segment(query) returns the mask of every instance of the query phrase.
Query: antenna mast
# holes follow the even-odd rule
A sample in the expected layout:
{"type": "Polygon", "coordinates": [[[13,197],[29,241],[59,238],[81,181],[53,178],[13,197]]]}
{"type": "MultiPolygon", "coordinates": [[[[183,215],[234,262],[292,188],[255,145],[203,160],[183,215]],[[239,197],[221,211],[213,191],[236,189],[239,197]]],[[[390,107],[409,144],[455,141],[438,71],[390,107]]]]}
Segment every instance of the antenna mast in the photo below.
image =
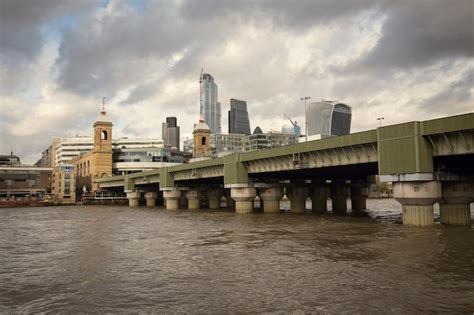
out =
{"type": "Polygon", "coordinates": [[[102,111],[105,112],[105,101],[106,97],[104,95],[103,100],[103,105],[102,103],[103,107],[102,105],[102,111]]]}

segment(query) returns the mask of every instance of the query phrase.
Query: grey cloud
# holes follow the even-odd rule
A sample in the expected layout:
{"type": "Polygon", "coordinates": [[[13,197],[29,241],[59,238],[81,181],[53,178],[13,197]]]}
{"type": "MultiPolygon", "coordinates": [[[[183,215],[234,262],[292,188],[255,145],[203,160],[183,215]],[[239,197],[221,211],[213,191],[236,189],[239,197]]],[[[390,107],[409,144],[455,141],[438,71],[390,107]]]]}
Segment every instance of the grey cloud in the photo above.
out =
{"type": "Polygon", "coordinates": [[[421,101],[418,105],[419,109],[427,113],[453,114],[456,113],[470,112],[474,111],[474,103],[472,102],[473,96],[470,90],[474,87],[474,67],[470,67],[459,80],[453,82],[443,90],[428,99],[421,101]]]}
{"type": "Polygon", "coordinates": [[[20,57],[29,58],[34,58],[41,49],[43,42],[43,35],[41,32],[41,27],[44,23],[49,22],[53,19],[66,14],[82,10],[91,6],[94,2],[87,0],[75,1],[71,0],[67,1],[61,0],[44,0],[40,1],[28,0],[2,0],[0,3],[0,50],[2,56],[10,58],[16,58],[20,57]]]}
{"type": "Polygon", "coordinates": [[[431,1],[419,1],[415,4],[411,1],[406,1],[389,3],[381,9],[387,13],[387,19],[383,26],[381,36],[375,48],[355,63],[339,70],[340,73],[348,70],[352,72],[369,71],[381,72],[395,70],[406,70],[429,65],[435,62],[449,58],[472,58],[474,54],[474,2],[470,0],[456,0],[452,1],[435,0],[431,1]]]}

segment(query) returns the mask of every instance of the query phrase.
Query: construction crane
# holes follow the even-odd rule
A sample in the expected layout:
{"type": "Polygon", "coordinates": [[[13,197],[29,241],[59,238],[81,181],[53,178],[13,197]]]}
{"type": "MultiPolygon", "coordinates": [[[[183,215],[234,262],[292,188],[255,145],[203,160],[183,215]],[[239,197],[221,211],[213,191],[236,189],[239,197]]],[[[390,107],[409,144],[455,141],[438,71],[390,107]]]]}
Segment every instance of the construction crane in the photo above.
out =
{"type": "Polygon", "coordinates": [[[296,121],[294,122],[285,112],[284,116],[287,120],[288,119],[293,126],[294,127],[298,126],[296,121]]]}

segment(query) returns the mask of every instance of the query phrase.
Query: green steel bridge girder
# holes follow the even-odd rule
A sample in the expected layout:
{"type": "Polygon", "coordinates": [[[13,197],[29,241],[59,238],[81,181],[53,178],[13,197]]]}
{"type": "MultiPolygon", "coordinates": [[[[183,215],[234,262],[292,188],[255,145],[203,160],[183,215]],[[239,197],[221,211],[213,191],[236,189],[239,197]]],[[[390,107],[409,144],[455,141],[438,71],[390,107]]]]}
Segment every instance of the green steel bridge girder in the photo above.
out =
{"type": "Polygon", "coordinates": [[[372,130],[341,136],[270,149],[229,155],[223,157],[163,168],[159,170],[155,170],[120,176],[115,176],[98,179],[99,184],[104,188],[122,186],[126,189],[134,189],[134,185],[138,185],[151,182],[160,184],[160,188],[171,188],[182,179],[199,181],[200,176],[194,176],[212,168],[222,170],[207,176],[223,176],[224,184],[247,184],[249,179],[249,163],[300,154],[308,154],[326,151],[337,152],[342,155],[345,148],[356,146],[371,145],[376,151],[379,175],[386,175],[420,173],[433,173],[433,144],[430,137],[441,137],[447,134],[466,132],[469,136],[466,141],[467,153],[474,154],[474,141],[472,136],[474,132],[474,113],[460,115],[420,122],[410,122],[382,127],[372,130]],[[177,174],[181,174],[177,180],[177,174]]]}

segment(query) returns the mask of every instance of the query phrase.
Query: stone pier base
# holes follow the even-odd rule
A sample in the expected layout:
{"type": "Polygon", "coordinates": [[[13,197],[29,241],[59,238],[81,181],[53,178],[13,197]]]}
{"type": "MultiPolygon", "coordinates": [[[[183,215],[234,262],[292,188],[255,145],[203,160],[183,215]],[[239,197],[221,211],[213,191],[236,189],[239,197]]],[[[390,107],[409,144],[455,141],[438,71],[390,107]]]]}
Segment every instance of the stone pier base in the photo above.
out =
{"type": "Polygon", "coordinates": [[[343,182],[338,182],[336,181],[331,184],[330,191],[332,203],[332,210],[333,214],[346,214],[347,212],[347,199],[349,195],[349,187],[343,182]]]}
{"type": "Polygon", "coordinates": [[[433,205],[403,205],[403,224],[413,226],[430,226],[434,224],[433,205]]]}
{"type": "Polygon", "coordinates": [[[262,203],[263,200],[263,209],[264,213],[278,213],[280,210],[280,199],[282,198],[283,194],[283,189],[280,187],[267,187],[263,188],[259,188],[259,195],[262,203]]]}
{"type": "Polygon", "coordinates": [[[166,209],[169,210],[178,210],[179,208],[179,200],[181,196],[181,191],[180,191],[176,189],[174,190],[167,190],[163,191],[163,196],[166,201],[166,209]]]}
{"type": "Polygon", "coordinates": [[[243,188],[231,188],[231,196],[235,202],[235,207],[236,213],[243,214],[247,214],[253,212],[253,203],[256,196],[256,189],[252,187],[247,187],[243,188]]]}
{"type": "Polygon", "coordinates": [[[127,192],[127,197],[129,201],[129,207],[138,207],[139,203],[139,200],[141,196],[141,193],[139,192],[134,191],[132,192],[127,192]]]}
{"type": "Polygon", "coordinates": [[[188,203],[188,209],[191,210],[196,210],[200,209],[200,198],[201,194],[200,191],[194,190],[189,190],[191,191],[187,191],[185,195],[187,199],[188,203]]]}
{"type": "Polygon", "coordinates": [[[292,213],[296,213],[298,214],[305,213],[306,209],[306,199],[308,198],[309,192],[309,188],[304,186],[296,186],[292,187],[288,187],[286,193],[289,200],[290,198],[290,208],[292,213]]]}
{"type": "Polygon", "coordinates": [[[147,192],[146,194],[145,192],[146,206],[149,207],[155,207],[156,204],[157,194],[156,192],[147,192]]]}
{"type": "Polygon", "coordinates": [[[468,204],[446,204],[440,203],[440,223],[448,225],[459,225],[470,226],[471,222],[470,205],[468,204]]]}
{"type": "Polygon", "coordinates": [[[220,207],[220,202],[223,195],[223,193],[222,189],[210,189],[206,191],[206,197],[207,195],[209,209],[219,209],[220,207]]]}

